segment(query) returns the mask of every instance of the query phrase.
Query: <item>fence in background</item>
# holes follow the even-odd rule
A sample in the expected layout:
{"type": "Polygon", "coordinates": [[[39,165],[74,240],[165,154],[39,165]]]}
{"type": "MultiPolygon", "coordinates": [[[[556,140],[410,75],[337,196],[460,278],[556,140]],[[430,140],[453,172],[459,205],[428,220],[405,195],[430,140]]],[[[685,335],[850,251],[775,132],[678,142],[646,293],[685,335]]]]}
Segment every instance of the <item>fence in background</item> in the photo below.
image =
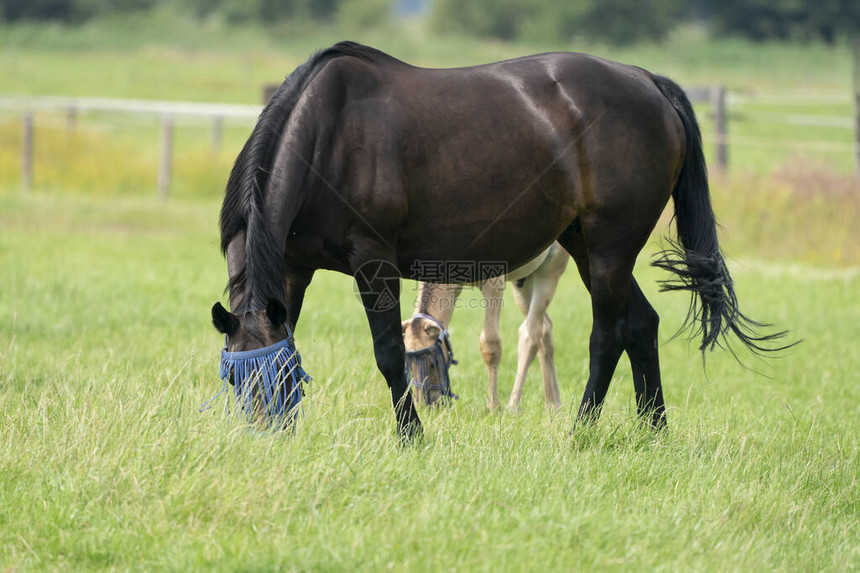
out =
{"type": "Polygon", "coordinates": [[[243,124],[252,124],[262,110],[261,106],[202,103],[113,99],[103,98],[23,97],[0,97],[0,110],[9,113],[20,113],[22,120],[22,147],[21,152],[22,186],[26,191],[32,186],[34,169],[34,114],[42,111],[65,113],[65,129],[74,131],[80,115],[88,113],[128,114],[156,118],[160,121],[160,149],[157,170],[157,184],[159,195],[167,199],[171,188],[174,126],[179,119],[211,122],[211,144],[214,151],[221,147],[223,126],[226,121],[238,121],[243,124]]]}
{"type": "MultiPolygon", "coordinates": [[[[45,112],[65,114],[65,129],[73,131],[80,115],[87,113],[128,114],[158,119],[160,123],[160,146],[157,170],[157,185],[159,196],[166,199],[170,193],[172,177],[174,126],[177,121],[189,119],[211,123],[211,146],[216,150],[220,147],[223,127],[226,121],[239,122],[243,125],[252,125],[261,111],[261,106],[202,103],[130,100],[99,98],[27,97],[0,96],[0,112],[20,117],[22,123],[21,156],[22,186],[26,191],[32,187],[35,167],[34,152],[34,113],[45,112]]],[[[771,100],[775,102],[808,101],[814,97],[803,99],[803,96],[765,96],[728,93],[724,86],[690,87],[685,90],[693,103],[708,104],[712,119],[713,131],[708,130],[707,141],[714,146],[714,168],[725,172],[729,166],[728,144],[765,146],[784,144],[784,142],[758,138],[729,136],[729,107],[748,101],[762,103],[771,100]]],[[[856,129],[856,153],[858,175],[860,175],[860,111],[860,94],[854,117],[756,112],[755,120],[797,125],[852,129],[856,129]]],[[[808,141],[810,148],[841,151],[854,149],[855,145],[838,142],[808,141]]],[[[266,85],[263,89],[264,102],[271,94],[271,87],[266,85]]],[[[846,98],[830,98],[826,101],[843,102],[846,98]]]]}

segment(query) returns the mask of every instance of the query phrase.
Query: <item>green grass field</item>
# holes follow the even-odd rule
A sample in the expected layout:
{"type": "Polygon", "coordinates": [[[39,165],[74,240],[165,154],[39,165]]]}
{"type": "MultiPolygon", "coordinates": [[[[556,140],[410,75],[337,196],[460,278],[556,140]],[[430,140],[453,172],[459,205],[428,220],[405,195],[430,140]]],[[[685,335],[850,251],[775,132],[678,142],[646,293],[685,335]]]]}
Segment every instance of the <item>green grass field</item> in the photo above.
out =
{"type": "MultiPolygon", "coordinates": [[[[860,501],[858,461],[860,293],[860,204],[849,154],[819,158],[781,148],[732,148],[739,169],[714,181],[714,202],[743,310],[790,331],[805,342],[775,360],[738,363],[727,353],[709,354],[705,370],[696,347],[674,334],[687,312],[685,295],[656,292],[661,274],[647,265],[653,244],[642,254],[636,277],[662,318],[660,349],[670,430],[655,436],[637,423],[629,365],[622,357],[600,423],[570,433],[587,374],[590,301],[574,270],[567,271],[552,307],[563,409],[548,415],[543,408],[538,368],[532,369],[519,415],[484,410],[485,375],[477,340],[483,314],[466,309],[456,312],[451,331],[460,363],[453,371],[454,389],[462,398],[451,408],[421,412],[426,438],[412,447],[399,448],[388,391],[374,364],[367,321],[347,276],[317,273],[295,336],[312,382],[295,436],[254,432],[223,415],[224,396],[202,414],[198,408],[220,389],[216,362],[223,341],[210,324],[209,309],[222,295],[227,268],[218,251],[217,215],[227,171],[250,128],[228,128],[221,152],[211,153],[205,125],[178,127],[175,189],[167,203],[154,197],[157,125],[83,117],[80,130],[68,135],[57,118],[37,117],[35,191],[25,195],[19,188],[17,117],[0,117],[0,507],[0,570],[556,571],[560,570],[847,571],[860,569],[860,501]]],[[[262,83],[281,77],[313,50],[338,38],[336,29],[309,35],[184,26],[166,21],[157,33],[133,23],[101,29],[0,28],[2,92],[178,99],[256,103],[262,83]]],[[[846,49],[705,41],[684,30],[664,45],[617,49],[567,45],[644,65],[688,83],[720,81],[739,91],[846,93],[849,61],[846,49]]],[[[452,38],[437,40],[420,31],[391,29],[356,37],[428,66],[476,63],[543,49],[452,38]]],[[[512,387],[518,314],[509,295],[501,318],[505,355],[499,389],[505,398],[512,387]]],[[[795,138],[798,132],[744,123],[743,114],[761,104],[752,101],[737,109],[737,132],[748,137],[795,138]]],[[[403,282],[402,315],[410,315],[416,285],[403,282]]],[[[828,130],[803,134],[829,143],[851,134],[828,130]]],[[[824,113],[844,113],[849,104],[824,105],[824,113]]]]}
{"type": "MultiPolygon", "coordinates": [[[[686,312],[685,296],[656,293],[657,273],[643,264],[637,275],[663,319],[662,359],[671,430],[657,437],[637,425],[629,367],[622,361],[599,425],[568,436],[586,375],[589,300],[574,273],[565,274],[552,309],[564,409],[551,417],[544,412],[537,369],[533,369],[520,415],[484,413],[485,377],[476,338],[482,318],[480,311],[458,311],[452,329],[459,360],[453,382],[462,399],[450,409],[421,412],[427,429],[423,443],[399,449],[387,389],[374,367],[367,324],[348,277],[320,272],[311,288],[296,338],[314,381],[309,387],[304,417],[295,436],[270,436],[249,431],[222,415],[223,398],[202,415],[197,408],[218,390],[217,355],[222,341],[209,323],[208,310],[224,285],[225,271],[217,249],[216,204],[119,200],[112,202],[40,195],[2,199],[0,246],[0,409],[3,421],[0,454],[0,564],[22,570],[57,569],[383,570],[569,570],[573,569],[846,570],[858,565],[857,425],[860,396],[856,383],[860,274],[854,269],[827,269],[743,259],[732,265],[743,307],[754,316],[773,321],[806,341],[779,360],[748,363],[764,375],[744,369],[725,353],[710,355],[705,373],[698,353],[681,338],[669,339],[686,312]]],[[[503,315],[504,357],[503,396],[511,390],[518,313],[509,298],[503,315]]],[[[415,286],[405,281],[403,315],[408,316],[415,286]]]]}

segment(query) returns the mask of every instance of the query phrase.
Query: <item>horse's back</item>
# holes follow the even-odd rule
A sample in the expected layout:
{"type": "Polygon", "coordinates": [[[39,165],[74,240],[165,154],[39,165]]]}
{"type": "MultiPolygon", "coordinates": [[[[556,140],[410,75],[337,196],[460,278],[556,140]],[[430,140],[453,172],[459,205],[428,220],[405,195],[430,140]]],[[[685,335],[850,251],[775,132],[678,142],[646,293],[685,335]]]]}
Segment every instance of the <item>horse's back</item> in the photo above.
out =
{"type": "MultiPolygon", "coordinates": [[[[476,66],[446,69],[430,69],[411,66],[384,54],[376,60],[342,58],[331,61],[319,76],[340,97],[334,113],[340,114],[339,130],[354,139],[353,149],[368,149],[374,159],[381,154],[399,162],[400,176],[409,180],[410,172],[422,175],[406,184],[420,194],[422,189],[437,195],[438,191],[428,173],[447,173],[452,176],[443,183],[468,195],[468,187],[478,192],[503,187],[499,178],[504,177],[508,186],[521,190],[537,176],[552,179],[558,170],[570,187],[582,183],[583,178],[617,170],[619,158],[636,166],[637,171],[655,163],[654,154],[676,155],[679,167],[684,142],[681,122],[646,70],[581,53],[553,52],[476,66]],[[549,173],[523,168],[533,165],[552,166],[549,173]]],[[[581,209],[587,197],[558,196],[553,198],[560,204],[574,203],[581,209]]],[[[676,176],[674,164],[661,176],[676,176]]]]}
{"type": "Polygon", "coordinates": [[[369,114],[361,119],[377,119],[379,110],[384,109],[389,128],[417,128],[427,131],[449,131],[452,124],[461,127],[505,127],[536,111],[531,105],[538,105],[552,123],[591,121],[611,109],[618,117],[633,118],[645,111],[671,110],[646,70],[591,55],[573,52],[552,52],[468,67],[452,68],[424,68],[413,66],[379,52],[380,57],[368,60],[351,57],[336,58],[328,62],[316,81],[326,85],[326,91],[341,94],[340,100],[345,112],[358,115],[369,114]]]}
{"type": "Polygon", "coordinates": [[[682,159],[683,133],[677,117],[645,70],[578,53],[549,53],[467,68],[433,69],[415,67],[374,51],[371,57],[341,57],[330,60],[311,83],[302,101],[313,112],[294,116],[313,118],[318,150],[325,153],[320,173],[333,188],[350,190],[348,200],[378,232],[397,237],[402,268],[411,260],[430,259],[444,252],[448,257],[479,258],[509,262],[512,267],[521,265],[547,248],[579,214],[622,208],[623,203],[659,212],[669,195],[682,159]],[[662,195],[646,191],[631,198],[630,190],[639,186],[661,188],[662,195]]]}

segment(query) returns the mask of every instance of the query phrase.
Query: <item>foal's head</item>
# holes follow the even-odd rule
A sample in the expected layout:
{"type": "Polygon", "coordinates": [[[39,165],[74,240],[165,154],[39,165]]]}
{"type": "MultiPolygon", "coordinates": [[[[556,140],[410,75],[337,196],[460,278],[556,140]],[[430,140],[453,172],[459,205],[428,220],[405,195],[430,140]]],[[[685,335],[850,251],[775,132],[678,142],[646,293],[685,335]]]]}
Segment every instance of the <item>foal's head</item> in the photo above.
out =
{"type": "Polygon", "coordinates": [[[451,391],[449,373],[450,366],[455,363],[447,331],[436,320],[420,315],[402,322],[402,326],[408,372],[410,376],[414,401],[436,406],[441,400],[444,404],[456,396],[451,391]]]}

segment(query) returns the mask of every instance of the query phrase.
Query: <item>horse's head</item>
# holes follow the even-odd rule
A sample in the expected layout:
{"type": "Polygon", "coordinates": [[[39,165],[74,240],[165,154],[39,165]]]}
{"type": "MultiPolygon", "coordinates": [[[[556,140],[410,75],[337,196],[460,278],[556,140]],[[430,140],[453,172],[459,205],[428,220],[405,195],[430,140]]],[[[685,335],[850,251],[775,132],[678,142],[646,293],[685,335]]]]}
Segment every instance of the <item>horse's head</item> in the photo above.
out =
{"type": "Polygon", "coordinates": [[[458,397],[451,392],[449,369],[452,364],[456,364],[447,331],[442,324],[428,315],[420,314],[402,322],[402,326],[408,371],[415,401],[431,405],[441,402],[446,403],[458,397]]]}
{"type": "Polygon", "coordinates": [[[213,324],[217,330],[226,336],[226,348],[233,352],[239,352],[248,351],[276,344],[289,336],[286,330],[286,309],[280,301],[271,300],[264,311],[246,313],[240,317],[230,312],[217,301],[212,308],[212,318],[213,324]]]}
{"type": "Polygon", "coordinates": [[[265,420],[270,424],[289,425],[294,421],[296,410],[303,394],[302,381],[311,381],[301,366],[301,358],[296,350],[292,334],[286,321],[287,313],[283,304],[278,301],[271,301],[263,311],[253,312],[238,316],[226,310],[219,302],[212,307],[212,321],[217,330],[226,336],[225,348],[222,352],[220,371],[221,378],[233,385],[237,407],[255,421],[265,420]]]}

